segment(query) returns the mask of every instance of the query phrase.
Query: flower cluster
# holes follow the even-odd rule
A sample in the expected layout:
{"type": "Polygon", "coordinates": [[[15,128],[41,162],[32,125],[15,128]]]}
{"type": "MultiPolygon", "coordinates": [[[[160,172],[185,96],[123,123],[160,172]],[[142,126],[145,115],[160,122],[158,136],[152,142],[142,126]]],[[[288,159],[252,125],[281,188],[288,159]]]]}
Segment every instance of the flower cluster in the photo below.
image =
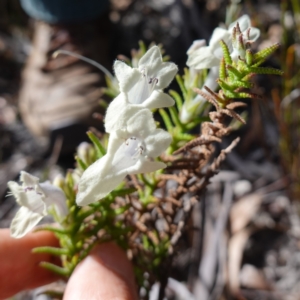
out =
{"type": "Polygon", "coordinates": [[[155,46],[146,52],[146,53],[140,60],[137,68],[132,68],[123,62],[117,60],[114,64],[115,74],[119,84],[120,94],[112,101],[107,110],[105,121],[105,131],[110,134],[108,145],[107,154],[88,167],[83,174],[78,185],[78,191],[76,201],[79,206],[87,205],[103,198],[107,195],[122,182],[126,175],[152,172],[164,168],[166,164],[153,160],[168,148],[171,142],[171,135],[167,132],[161,129],[157,129],[152,113],[150,109],[173,106],[174,101],[170,96],[164,93],[162,89],[168,86],[177,72],[177,66],[173,63],[167,62],[163,62],[159,47],[155,46]]]}
{"type": "Polygon", "coordinates": [[[189,49],[187,53],[188,57],[187,65],[191,68],[195,68],[196,70],[207,69],[214,67],[218,67],[223,54],[220,42],[222,40],[226,43],[231,53],[232,60],[238,60],[239,56],[244,58],[243,52],[241,51],[240,46],[239,40],[243,39],[243,42],[251,42],[257,40],[260,34],[259,28],[251,27],[251,21],[248,15],[244,15],[236,21],[229,25],[228,29],[217,27],[214,31],[211,38],[208,46],[205,46],[204,40],[199,40],[195,41],[189,49]]]}
{"type": "MultiPolygon", "coordinates": [[[[259,28],[251,27],[251,21],[248,15],[244,15],[236,21],[229,25],[228,29],[217,27],[213,33],[208,46],[206,46],[206,40],[196,40],[188,50],[187,53],[188,57],[187,64],[190,70],[194,70],[211,69],[204,84],[212,90],[214,91],[218,85],[216,81],[219,75],[219,67],[222,56],[223,58],[223,53],[220,41],[225,42],[229,50],[232,60],[235,61],[245,58],[246,52],[245,46],[258,39],[260,32],[259,28]]],[[[199,114],[206,100],[202,96],[198,95],[191,101],[184,103],[181,111],[180,118],[183,123],[187,123],[199,114]]]]}
{"type": "MultiPolygon", "coordinates": [[[[177,67],[174,63],[163,62],[159,47],[154,46],[141,58],[137,68],[132,68],[121,61],[116,61],[114,65],[115,74],[119,84],[120,93],[112,102],[108,108],[105,120],[105,131],[110,134],[108,145],[107,154],[89,166],[83,174],[78,184],[78,191],[76,201],[79,206],[87,205],[106,196],[123,181],[126,175],[152,172],[164,168],[166,164],[154,160],[171,144],[171,134],[157,127],[150,109],[173,106],[174,101],[171,97],[163,92],[163,88],[168,86],[177,72],[177,67]]],[[[11,235],[16,238],[20,238],[29,232],[52,209],[52,213],[60,223],[68,213],[66,202],[66,197],[62,190],[49,182],[39,183],[39,179],[23,170],[20,174],[21,186],[16,182],[8,182],[8,186],[17,202],[21,207],[17,213],[11,224],[11,235]]]]}

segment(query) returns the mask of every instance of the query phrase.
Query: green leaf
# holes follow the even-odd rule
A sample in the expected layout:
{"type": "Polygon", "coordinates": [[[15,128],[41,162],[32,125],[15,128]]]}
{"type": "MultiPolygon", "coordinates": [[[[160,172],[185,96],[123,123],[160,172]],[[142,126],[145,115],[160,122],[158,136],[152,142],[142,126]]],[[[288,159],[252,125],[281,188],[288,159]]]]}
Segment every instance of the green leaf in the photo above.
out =
{"type": "Polygon", "coordinates": [[[220,79],[224,80],[226,77],[226,66],[224,58],[222,58],[220,62],[220,64],[219,75],[220,79]]]}
{"type": "Polygon", "coordinates": [[[274,68],[262,67],[251,67],[250,66],[249,71],[257,74],[264,74],[277,75],[281,75],[279,76],[283,75],[284,72],[280,70],[274,68]]]}
{"type": "Polygon", "coordinates": [[[192,121],[187,124],[185,124],[185,126],[186,130],[190,130],[197,126],[198,125],[204,122],[210,121],[210,118],[206,116],[202,117],[197,117],[192,120],[194,121],[192,121]]]}
{"type": "Polygon", "coordinates": [[[67,268],[60,267],[51,263],[47,262],[42,262],[41,261],[40,266],[57,274],[61,276],[67,277],[70,276],[70,270],[66,269],[67,268]]]}
{"type": "Polygon", "coordinates": [[[171,116],[171,118],[173,122],[176,126],[177,127],[181,129],[182,129],[182,125],[180,120],[179,117],[178,113],[175,108],[176,107],[169,107],[169,111],[171,116]]]}
{"type": "MultiPolygon", "coordinates": [[[[230,87],[231,88],[227,90],[235,91],[238,88],[251,88],[255,85],[251,82],[236,80],[230,80],[226,82],[223,83],[229,85],[230,87]]],[[[220,86],[222,85],[219,82],[220,86]]]]}
{"type": "Polygon", "coordinates": [[[169,90],[169,94],[173,97],[176,103],[177,109],[180,110],[181,110],[183,103],[181,96],[175,91],[173,90],[169,90]]]}
{"type": "Polygon", "coordinates": [[[249,49],[247,50],[246,51],[246,57],[245,55],[246,62],[248,66],[251,66],[253,62],[253,54],[251,50],[249,49]]]}
{"type": "Polygon", "coordinates": [[[233,92],[234,90],[234,88],[228,84],[223,80],[222,79],[218,79],[217,81],[220,86],[225,93],[225,91],[229,91],[233,92]]]}
{"type": "Polygon", "coordinates": [[[234,67],[232,65],[228,64],[226,67],[227,70],[229,74],[232,74],[235,79],[237,79],[241,80],[245,75],[244,75],[238,70],[234,67]]]}
{"type": "Polygon", "coordinates": [[[105,155],[106,154],[106,150],[105,149],[98,138],[93,132],[89,131],[88,130],[87,134],[90,140],[91,140],[95,147],[97,156],[98,159],[105,155]]]}
{"type": "Polygon", "coordinates": [[[169,116],[165,110],[163,109],[159,109],[159,112],[161,116],[168,131],[171,132],[173,128],[173,125],[171,120],[169,116]]]}
{"type": "Polygon", "coordinates": [[[135,192],[136,190],[137,189],[133,187],[131,188],[123,188],[119,190],[115,190],[110,193],[112,196],[114,198],[118,196],[121,197],[135,192]]]}
{"type": "Polygon", "coordinates": [[[46,253],[58,256],[63,255],[65,255],[70,254],[68,249],[62,248],[52,247],[48,246],[45,246],[41,247],[37,247],[33,249],[32,248],[32,253],[46,253]]]}
{"type": "Polygon", "coordinates": [[[176,139],[177,138],[184,141],[190,141],[194,139],[195,137],[196,136],[189,134],[184,133],[176,135],[176,139]]]}
{"type": "Polygon", "coordinates": [[[147,49],[146,45],[145,44],[141,39],[138,43],[139,45],[139,47],[141,51],[142,55],[144,55],[146,53],[147,49]]]}
{"type": "Polygon", "coordinates": [[[271,55],[280,47],[280,44],[277,43],[258,52],[253,55],[253,64],[256,64],[254,65],[259,66],[261,64],[271,55]]]}
{"type": "Polygon", "coordinates": [[[230,54],[227,44],[222,40],[221,39],[220,44],[223,52],[225,63],[228,64],[232,64],[232,60],[230,54]]]}
{"type": "Polygon", "coordinates": [[[79,166],[82,170],[86,170],[88,166],[87,166],[81,158],[77,156],[75,156],[75,160],[76,160],[79,166]]]}
{"type": "MultiPolygon", "coordinates": [[[[116,97],[117,95],[115,91],[109,88],[103,88],[103,93],[108,96],[108,97],[112,99],[116,97]]],[[[107,108],[108,105],[103,103],[107,103],[105,101],[101,101],[100,106],[101,104],[101,107],[107,108]]]]}
{"type": "Polygon", "coordinates": [[[59,234],[66,235],[64,234],[69,234],[70,232],[70,231],[66,229],[60,228],[49,226],[41,226],[43,227],[39,227],[34,230],[35,232],[40,231],[48,231],[59,234]]]}
{"type": "Polygon", "coordinates": [[[178,74],[176,76],[176,80],[179,86],[184,98],[186,98],[187,92],[186,88],[185,88],[182,77],[178,74]]]}
{"type": "Polygon", "coordinates": [[[253,94],[254,93],[240,92],[233,92],[225,90],[224,91],[225,96],[232,99],[237,98],[260,98],[259,95],[253,94]]]}
{"type": "Polygon", "coordinates": [[[63,299],[64,293],[59,291],[51,290],[47,290],[43,291],[37,294],[37,296],[41,295],[45,295],[49,296],[53,299],[63,299]]]}

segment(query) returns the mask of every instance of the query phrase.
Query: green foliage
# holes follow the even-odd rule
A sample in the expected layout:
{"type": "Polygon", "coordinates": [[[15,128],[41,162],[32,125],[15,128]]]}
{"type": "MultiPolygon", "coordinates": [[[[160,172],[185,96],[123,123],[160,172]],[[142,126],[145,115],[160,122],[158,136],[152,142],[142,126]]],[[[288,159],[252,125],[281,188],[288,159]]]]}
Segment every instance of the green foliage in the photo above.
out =
{"type": "Polygon", "coordinates": [[[106,150],[99,139],[98,138],[93,132],[89,131],[88,130],[87,134],[89,138],[94,145],[96,150],[97,156],[97,160],[106,154],[106,150]]]}
{"type": "Polygon", "coordinates": [[[230,65],[232,64],[232,60],[227,44],[222,40],[221,39],[220,43],[223,53],[225,64],[230,65]]]}
{"type": "Polygon", "coordinates": [[[260,96],[251,92],[250,90],[253,86],[251,79],[258,74],[282,75],[283,71],[267,67],[259,67],[266,59],[278,49],[279,45],[277,44],[271,46],[254,54],[250,49],[247,49],[245,53],[245,59],[240,58],[236,61],[232,60],[227,46],[224,41],[220,41],[224,57],[220,63],[220,69],[219,73],[220,77],[217,81],[221,89],[218,96],[215,95],[215,100],[219,103],[220,107],[226,107],[233,99],[244,98],[242,99],[251,98],[260,98],[260,96]]]}

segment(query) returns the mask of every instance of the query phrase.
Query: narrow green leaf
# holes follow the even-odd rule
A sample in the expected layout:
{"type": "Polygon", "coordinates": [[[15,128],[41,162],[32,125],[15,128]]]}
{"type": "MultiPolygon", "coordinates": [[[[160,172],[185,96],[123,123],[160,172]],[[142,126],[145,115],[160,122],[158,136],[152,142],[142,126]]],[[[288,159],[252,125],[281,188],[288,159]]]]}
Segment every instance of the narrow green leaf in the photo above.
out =
{"type": "Polygon", "coordinates": [[[139,45],[140,50],[141,50],[143,56],[146,52],[147,50],[147,49],[145,44],[141,39],[138,43],[139,45]]]}
{"type": "Polygon", "coordinates": [[[45,247],[37,247],[33,249],[32,248],[32,253],[46,253],[59,256],[61,255],[65,255],[69,254],[69,253],[68,249],[63,248],[59,248],[47,246],[43,246],[45,247]]]}
{"type": "Polygon", "coordinates": [[[227,44],[222,40],[221,39],[220,44],[223,52],[225,63],[228,64],[232,64],[232,60],[230,54],[227,44]]]}
{"type": "Polygon", "coordinates": [[[260,65],[262,63],[271,55],[280,47],[280,44],[277,43],[258,52],[253,55],[253,64],[257,64],[259,61],[260,65]]]}
{"type": "Polygon", "coordinates": [[[37,294],[37,296],[42,295],[46,295],[52,297],[54,299],[63,299],[64,293],[59,291],[50,290],[47,290],[43,291],[37,294]]]}
{"type": "Polygon", "coordinates": [[[225,80],[226,76],[226,66],[224,58],[222,58],[220,62],[220,64],[219,75],[220,79],[225,80]]]}
{"type": "Polygon", "coordinates": [[[177,138],[184,141],[189,141],[195,138],[195,137],[194,135],[186,134],[182,133],[184,134],[180,134],[176,135],[177,138]]]}
{"type": "Polygon", "coordinates": [[[236,92],[224,91],[225,96],[231,99],[238,98],[260,98],[260,96],[252,93],[242,92],[236,92]]]}
{"type": "Polygon", "coordinates": [[[232,74],[235,79],[237,79],[241,80],[245,75],[244,75],[234,67],[233,66],[229,64],[229,65],[226,66],[226,68],[229,74],[232,74]]]}
{"type": "Polygon", "coordinates": [[[133,193],[136,191],[136,188],[132,187],[133,188],[123,188],[119,190],[115,190],[110,193],[111,194],[113,198],[118,197],[116,196],[120,197],[133,193]]]}
{"type": "Polygon", "coordinates": [[[249,68],[250,72],[252,72],[258,74],[264,74],[277,75],[281,75],[279,76],[283,75],[284,72],[280,70],[274,68],[262,67],[251,67],[249,68]]]}
{"type": "Polygon", "coordinates": [[[42,231],[49,231],[54,233],[61,234],[63,235],[71,233],[69,231],[69,230],[61,228],[58,228],[50,226],[41,226],[43,227],[39,227],[34,230],[35,232],[42,231]]]}
{"type": "Polygon", "coordinates": [[[95,213],[95,209],[91,208],[89,209],[88,209],[84,211],[80,211],[77,216],[77,220],[82,222],[84,219],[90,216],[95,213]]]}
{"type": "Polygon", "coordinates": [[[243,82],[248,82],[257,74],[253,73],[248,73],[250,74],[245,75],[242,79],[243,82]]]}
{"type": "Polygon", "coordinates": [[[105,149],[98,138],[97,138],[93,132],[89,131],[88,130],[87,134],[89,138],[92,142],[94,145],[96,149],[97,158],[100,158],[106,154],[106,150],[105,149]]]}
{"type": "Polygon", "coordinates": [[[68,170],[67,174],[66,175],[66,181],[67,185],[71,188],[73,188],[74,184],[74,182],[72,174],[72,170],[68,170]]]}
{"type": "Polygon", "coordinates": [[[210,121],[209,117],[196,117],[198,118],[194,118],[193,121],[187,124],[185,124],[185,128],[186,130],[190,130],[197,126],[198,125],[204,122],[210,121]]]}
{"type": "Polygon", "coordinates": [[[151,188],[154,188],[154,184],[149,181],[143,173],[141,174],[136,175],[138,176],[139,180],[143,181],[143,183],[147,186],[151,188]]]}
{"type": "Polygon", "coordinates": [[[227,90],[223,90],[224,94],[226,97],[231,99],[238,98],[237,95],[237,93],[232,91],[227,90]]]}
{"type": "Polygon", "coordinates": [[[234,86],[234,89],[242,87],[245,88],[251,88],[255,85],[251,82],[243,81],[236,80],[234,81],[231,83],[230,83],[233,88],[234,86]]]}
{"type": "Polygon", "coordinates": [[[182,78],[178,73],[176,76],[176,80],[179,86],[184,98],[186,98],[187,92],[186,87],[185,89],[184,83],[182,78]]]}
{"type": "Polygon", "coordinates": [[[168,131],[171,132],[173,128],[173,125],[169,116],[165,110],[163,109],[159,109],[159,112],[161,116],[168,131]]]}
{"type": "MultiPolygon", "coordinates": [[[[105,88],[104,90],[103,88],[103,93],[108,96],[108,97],[112,99],[116,97],[117,96],[116,92],[111,89],[107,88],[105,88]]],[[[102,103],[100,103],[102,107],[107,108],[108,105],[106,104],[107,105],[102,105],[106,102],[102,101],[100,102],[102,103]]]]}
{"type": "Polygon", "coordinates": [[[79,166],[82,170],[86,170],[87,168],[87,166],[80,157],[76,156],[75,155],[75,160],[76,160],[79,166]]]}
{"type": "Polygon", "coordinates": [[[222,79],[218,79],[217,81],[220,86],[225,93],[225,89],[226,90],[233,92],[234,88],[228,84],[223,80],[222,79]]]}
{"type": "Polygon", "coordinates": [[[171,116],[171,118],[173,122],[176,126],[177,127],[181,129],[182,129],[182,125],[180,120],[179,117],[178,113],[175,108],[176,107],[169,107],[169,111],[171,116]]]}
{"type": "Polygon", "coordinates": [[[70,271],[65,268],[63,268],[48,262],[42,262],[41,261],[40,266],[57,274],[61,276],[67,277],[70,276],[70,271]]]}
{"type": "Polygon", "coordinates": [[[248,66],[251,66],[253,62],[253,54],[251,50],[249,49],[247,50],[246,51],[246,57],[245,55],[246,62],[248,66]]]}
{"type": "Polygon", "coordinates": [[[176,103],[177,109],[180,111],[182,107],[183,103],[181,96],[175,91],[173,90],[169,90],[169,94],[173,97],[176,103]]]}

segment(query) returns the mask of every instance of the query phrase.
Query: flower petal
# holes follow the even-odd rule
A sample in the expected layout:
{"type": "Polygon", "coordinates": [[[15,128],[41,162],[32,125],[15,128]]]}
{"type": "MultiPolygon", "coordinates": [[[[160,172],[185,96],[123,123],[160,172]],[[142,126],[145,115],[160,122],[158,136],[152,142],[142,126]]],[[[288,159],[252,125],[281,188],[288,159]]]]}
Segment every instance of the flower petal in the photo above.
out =
{"type": "Polygon", "coordinates": [[[139,61],[138,67],[139,65],[139,70],[141,70],[145,68],[148,68],[148,66],[160,64],[162,62],[162,58],[160,50],[158,46],[153,46],[143,55],[139,61]]]}
{"type": "Polygon", "coordinates": [[[148,82],[146,77],[140,73],[139,77],[130,85],[126,91],[127,93],[127,99],[130,104],[143,104],[143,103],[151,94],[153,90],[152,86],[148,82]]]}
{"type": "Polygon", "coordinates": [[[126,175],[124,172],[120,174],[116,174],[112,173],[105,174],[102,169],[102,172],[95,172],[98,166],[106,163],[102,160],[106,158],[104,156],[93,164],[84,172],[79,182],[77,195],[76,199],[76,203],[80,206],[84,206],[97,201],[105,197],[114,189],[120,184],[126,175]],[[89,170],[90,167],[93,168],[89,170]]]}
{"type": "Polygon", "coordinates": [[[198,49],[206,46],[207,45],[206,40],[202,39],[198,39],[200,40],[195,40],[187,51],[187,55],[191,55],[194,51],[198,49]]]}
{"type": "Polygon", "coordinates": [[[47,207],[48,208],[52,205],[54,205],[57,212],[60,217],[64,217],[67,215],[68,211],[66,204],[66,197],[62,190],[60,188],[56,187],[49,182],[45,182],[40,184],[40,186],[42,189],[45,195],[45,200],[44,200],[47,207]]]}
{"type": "MultiPolygon", "coordinates": [[[[10,180],[7,184],[9,189],[10,189],[12,195],[15,197],[18,204],[21,205],[19,201],[19,196],[18,196],[23,190],[22,186],[20,186],[17,182],[11,181],[10,180]]],[[[8,195],[10,195],[9,193],[8,195]]]]}
{"type": "Polygon", "coordinates": [[[144,141],[146,145],[147,151],[147,155],[150,157],[156,157],[163,153],[171,143],[172,141],[172,137],[167,131],[160,129],[156,129],[153,133],[144,139],[144,141]]]}
{"type": "Polygon", "coordinates": [[[137,113],[141,108],[137,106],[133,105],[129,105],[126,99],[126,94],[122,93],[120,93],[111,103],[107,109],[105,119],[105,131],[108,133],[119,130],[124,131],[126,131],[127,124],[127,120],[137,113]]]}
{"type": "Polygon", "coordinates": [[[234,27],[235,27],[238,22],[239,24],[239,26],[242,33],[248,29],[250,26],[251,28],[251,21],[249,16],[245,14],[245,15],[242,16],[234,22],[229,25],[228,29],[231,33],[234,27]]]}
{"type": "Polygon", "coordinates": [[[21,171],[20,174],[20,182],[22,182],[24,186],[34,186],[39,183],[39,178],[32,175],[24,171],[21,171]]]}
{"type": "Polygon", "coordinates": [[[45,198],[43,191],[40,189],[37,190],[31,186],[27,187],[20,187],[20,185],[18,189],[18,184],[15,182],[10,181],[9,183],[8,181],[8,186],[12,192],[12,193],[16,199],[17,203],[22,206],[26,207],[30,210],[37,213],[45,215],[47,214],[46,210],[46,206],[44,202],[44,198],[45,198]]]}
{"type": "Polygon", "coordinates": [[[154,66],[149,69],[148,76],[152,78],[156,78],[158,79],[158,83],[156,84],[156,88],[159,89],[163,89],[167,87],[171,82],[174,78],[177,72],[178,72],[178,68],[175,63],[168,62],[164,62],[160,64],[155,66],[154,66]]]}
{"type": "Polygon", "coordinates": [[[114,68],[115,74],[118,80],[121,92],[122,91],[128,91],[137,80],[141,77],[141,73],[136,69],[132,68],[129,66],[124,62],[117,60],[116,60],[114,64],[114,68]]]}
{"type": "Polygon", "coordinates": [[[260,34],[260,30],[258,28],[252,27],[251,26],[250,35],[250,39],[251,41],[255,41],[259,38],[260,34]]]}
{"type": "Polygon", "coordinates": [[[230,37],[231,37],[230,33],[225,29],[218,27],[214,30],[214,31],[210,40],[209,45],[211,47],[214,49],[217,48],[221,48],[219,42],[222,40],[224,40],[225,43],[229,43],[227,42],[230,41],[230,37]]]}
{"type": "Polygon", "coordinates": [[[144,109],[140,109],[137,113],[131,116],[127,121],[127,131],[129,135],[130,136],[127,136],[128,139],[131,135],[136,136],[143,138],[147,136],[156,129],[155,119],[154,121],[153,115],[149,109],[145,108],[144,109]]]}
{"type": "Polygon", "coordinates": [[[203,47],[195,51],[192,55],[188,57],[187,64],[188,66],[197,69],[195,70],[208,69],[212,67],[217,66],[218,66],[220,60],[214,56],[213,51],[212,53],[212,48],[208,46],[209,47],[203,47]]]}
{"type": "Polygon", "coordinates": [[[153,109],[165,107],[169,107],[174,105],[175,103],[175,102],[172,97],[160,90],[154,90],[151,95],[143,104],[143,106],[149,109],[153,109]]]}
{"type": "Polygon", "coordinates": [[[30,211],[29,209],[25,207],[21,207],[17,213],[12,221],[10,226],[11,236],[15,238],[21,238],[34,228],[34,226],[38,224],[39,222],[43,217],[43,215],[30,211]]]}
{"type": "Polygon", "coordinates": [[[157,89],[162,89],[167,87],[174,78],[178,70],[177,66],[173,63],[169,62],[163,62],[161,52],[159,46],[154,46],[150,48],[140,60],[139,63],[139,70],[142,71],[144,70],[149,78],[157,78],[159,82],[155,85],[157,89]]]}

